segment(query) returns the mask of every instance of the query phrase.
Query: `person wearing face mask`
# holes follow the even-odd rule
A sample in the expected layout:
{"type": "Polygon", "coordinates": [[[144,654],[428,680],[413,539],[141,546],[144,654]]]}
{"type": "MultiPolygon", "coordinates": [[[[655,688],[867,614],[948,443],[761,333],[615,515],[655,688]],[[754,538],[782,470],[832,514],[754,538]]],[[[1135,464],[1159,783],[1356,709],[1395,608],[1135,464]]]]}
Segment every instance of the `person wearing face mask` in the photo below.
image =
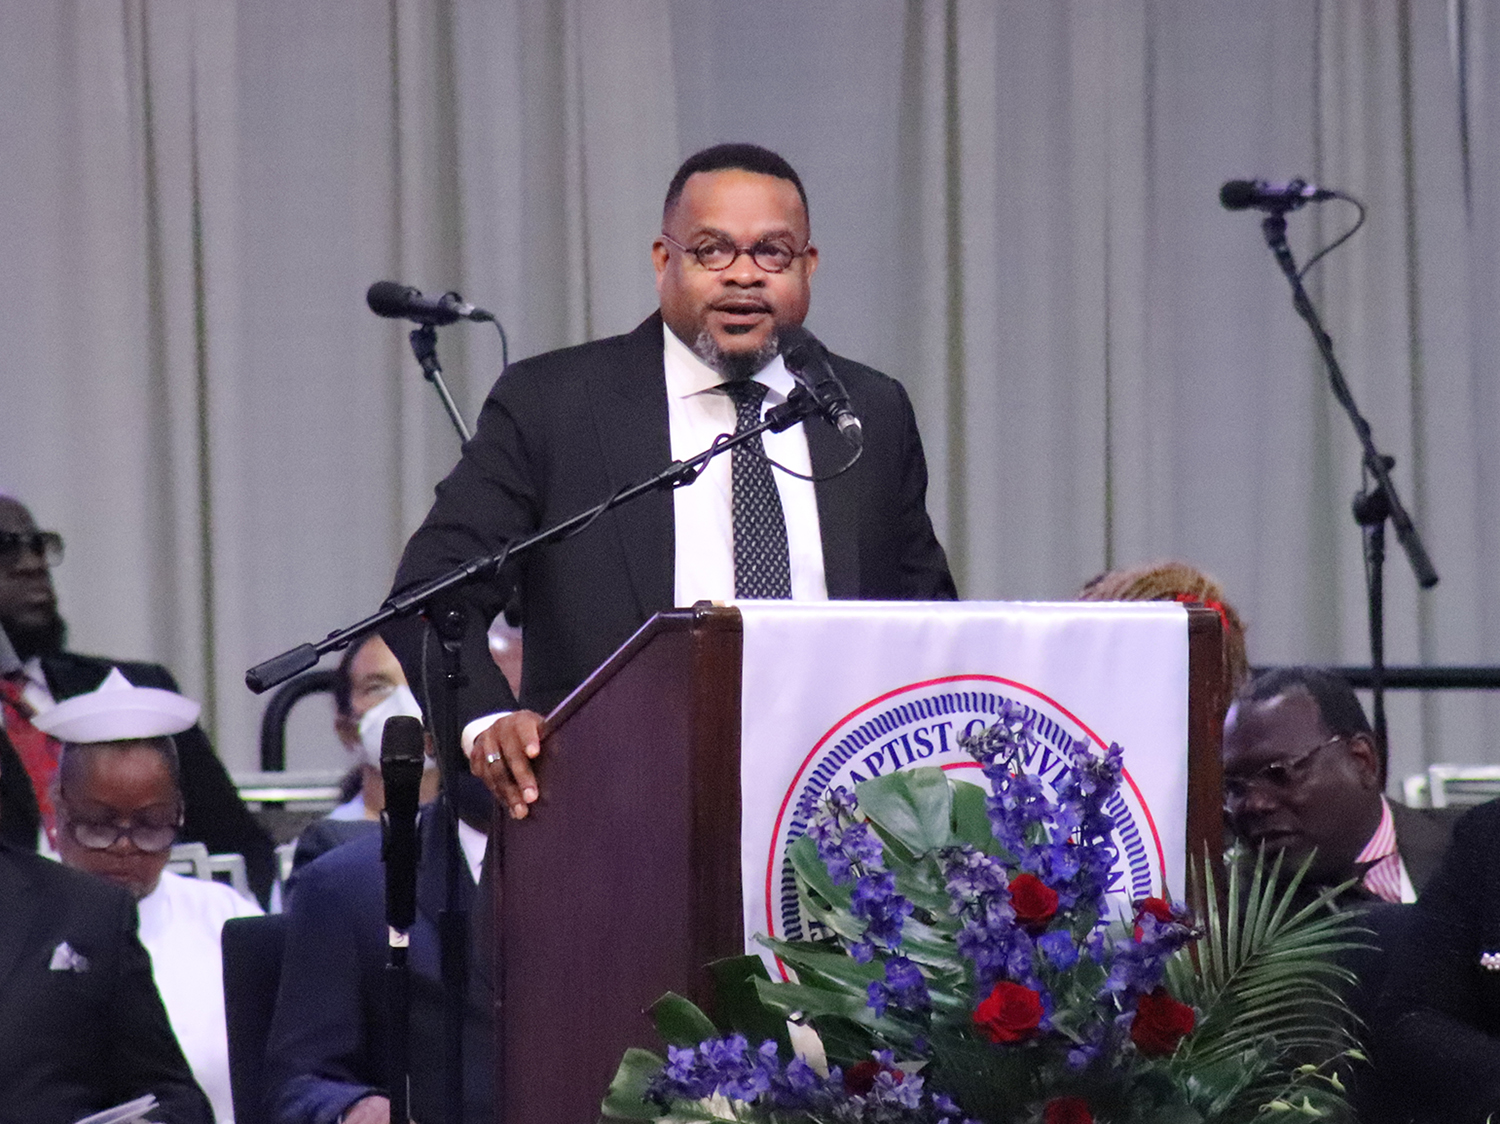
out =
{"type": "MultiPolygon", "coordinates": [[[[391,1124],[385,1074],[390,1034],[384,983],[388,953],[381,832],[369,829],[299,869],[288,897],[286,950],[266,1054],[267,1107],[277,1124],[391,1124]]],[[[455,908],[468,912],[468,995],[464,1016],[464,1121],[493,1118],[493,984],[484,927],[490,916],[480,878],[488,835],[491,798],[481,782],[469,773],[457,773],[452,788],[421,808],[416,876],[416,916],[410,931],[410,1108],[413,1121],[443,1119],[445,1067],[439,917],[448,904],[447,833],[450,806],[458,818],[457,834],[463,861],[455,908]]]]}
{"type": "MultiPolygon", "coordinates": [[[[400,715],[422,718],[422,712],[394,655],[378,634],[347,648],[336,670],[332,691],[335,705],[335,730],[344,746],[359,761],[350,774],[358,787],[325,818],[308,826],[298,837],[293,859],[293,871],[298,871],[321,854],[376,827],[384,804],[384,789],[380,768],[381,743],[386,719],[400,715]]],[[[430,757],[421,783],[420,800],[425,804],[436,798],[439,777],[430,757]]]]}
{"type": "Polygon", "coordinates": [[[261,908],[225,884],[180,876],[165,869],[184,815],[178,758],[172,738],[195,725],[199,704],[163,689],[134,687],[118,670],[112,670],[97,690],[64,701],[36,720],[38,727],[63,744],[52,800],[57,813],[57,847],[63,863],[126,888],[138,902],[140,940],[151,957],[152,973],[172,1027],[198,1083],[207,1095],[219,1124],[233,1123],[223,990],[220,933],[227,918],[258,915],[261,908]]]}
{"type": "MultiPolygon", "coordinates": [[[[328,816],[335,820],[378,820],[385,803],[380,768],[380,753],[384,723],[388,718],[400,715],[422,718],[421,708],[410,689],[399,662],[379,634],[371,636],[347,650],[336,671],[333,689],[336,713],[335,730],[346,748],[358,758],[359,791],[328,816]]],[[[425,803],[435,798],[437,787],[436,770],[430,767],[424,776],[420,799],[425,803]]]]}

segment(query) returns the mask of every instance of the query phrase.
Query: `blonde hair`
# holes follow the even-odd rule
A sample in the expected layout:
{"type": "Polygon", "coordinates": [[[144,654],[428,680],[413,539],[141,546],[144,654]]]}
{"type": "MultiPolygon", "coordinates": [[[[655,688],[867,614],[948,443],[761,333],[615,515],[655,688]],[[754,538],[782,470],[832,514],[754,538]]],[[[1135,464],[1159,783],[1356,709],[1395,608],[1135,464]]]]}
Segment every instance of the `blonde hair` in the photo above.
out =
{"type": "Polygon", "coordinates": [[[1225,666],[1228,690],[1231,698],[1250,675],[1245,640],[1245,625],[1234,607],[1226,600],[1223,589],[1215,579],[1192,566],[1179,561],[1167,560],[1102,573],[1089,581],[1077,595],[1081,601],[1171,601],[1199,603],[1218,612],[1223,625],[1225,666]]]}

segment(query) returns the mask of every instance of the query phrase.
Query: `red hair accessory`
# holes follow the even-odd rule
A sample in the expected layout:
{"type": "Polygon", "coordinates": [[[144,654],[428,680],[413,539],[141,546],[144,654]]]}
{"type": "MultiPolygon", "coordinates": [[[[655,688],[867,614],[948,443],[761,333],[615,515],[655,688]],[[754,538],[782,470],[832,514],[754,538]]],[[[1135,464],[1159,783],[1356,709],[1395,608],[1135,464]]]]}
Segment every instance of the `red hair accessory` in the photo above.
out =
{"type": "Polygon", "coordinates": [[[1207,608],[1214,610],[1220,617],[1223,629],[1226,635],[1232,632],[1230,621],[1225,607],[1222,602],[1206,599],[1199,595],[1187,593],[1179,593],[1174,596],[1173,600],[1178,603],[1193,604],[1200,604],[1207,608]]]}

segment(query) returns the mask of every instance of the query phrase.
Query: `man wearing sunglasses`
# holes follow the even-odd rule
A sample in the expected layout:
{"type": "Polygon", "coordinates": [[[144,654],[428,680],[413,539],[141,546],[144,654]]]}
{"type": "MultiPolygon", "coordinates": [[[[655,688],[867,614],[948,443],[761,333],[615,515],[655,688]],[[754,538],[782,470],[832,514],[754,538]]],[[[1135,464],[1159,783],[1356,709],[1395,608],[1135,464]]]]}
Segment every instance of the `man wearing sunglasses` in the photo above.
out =
{"type": "MultiPolygon", "coordinates": [[[[0,721],[18,753],[14,760],[31,778],[34,791],[30,801],[12,787],[2,791],[6,837],[19,843],[24,835],[34,844],[42,825],[51,833],[50,784],[57,765],[57,745],[36,737],[31,721],[66,699],[95,690],[115,667],[133,684],[177,692],[173,675],[160,664],[115,660],[74,652],[66,648],[67,626],[60,612],[51,572],[64,558],[64,540],[58,532],[39,529],[29,509],[15,498],[0,493],[0,624],[19,662],[10,667],[0,660],[0,721]]],[[[212,853],[243,854],[252,886],[265,903],[274,877],[273,841],[246,808],[203,729],[195,724],[176,738],[187,809],[181,835],[184,840],[203,842],[212,853]]]]}
{"type": "Polygon", "coordinates": [[[1251,849],[1264,845],[1270,857],[1279,852],[1292,868],[1314,853],[1307,880],[1314,886],[1329,886],[1356,878],[1355,898],[1410,903],[1434,871],[1449,841],[1455,814],[1445,809],[1412,809],[1384,797],[1385,763],[1358,697],[1344,680],[1316,668],[1283,668],[1262,674],[1241,691],[1227,714],[1223,743],[1225,812],[1237,841],[1251,849]]]}
{"type": "MultiPolygon", "coordinates": [[[[458,705],[473,737],[472,765],[513,817],[522,818],[539,793],[530,763],[540,750],[540,719],[654,613],[706,599],[952,599],[956,590],[925,508],[927,473],[911,403],[899,382],[835,355],[830,360],[864,429],[859,460],[834,427],[816,417],[716,459],[688,486],[650,493],[597,520],[569,540],[529,553],[504,580],[470,587],[465,666],[471,680],[458,705]],[[506,602],[514,580],[526,637],[519,709],[485,649],[485,629],[506,602]]],[[[406,549],[394,586],[400,591],[598,503],[624,485],[644,480],[711,445],[716,436],[748,428],[793,391],[794,379],[778,354],[785,335],[808,314],[811,281],[819,263],[802,182],[784,158],[758,146],[734,143],[704,150],[685,161],[668,187],[660,231],[650,247],[660,309],[631,333],[515,363],[495,384],[460,463],[438,487],[435,505],[406,549]]],[[[386,636],[415,684],[421,664],[418,627],[401,621],[386,636]]]]}

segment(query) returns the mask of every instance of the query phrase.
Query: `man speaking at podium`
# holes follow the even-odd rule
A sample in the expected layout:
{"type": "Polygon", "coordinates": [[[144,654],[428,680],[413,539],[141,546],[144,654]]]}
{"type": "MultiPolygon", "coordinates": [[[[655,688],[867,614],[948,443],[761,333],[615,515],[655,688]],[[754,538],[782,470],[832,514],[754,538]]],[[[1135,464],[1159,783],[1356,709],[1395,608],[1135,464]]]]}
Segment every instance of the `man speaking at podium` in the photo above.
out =
{"type": "MultiPolygon", "coordinates": [[[[457,703],[472,767],[517,819],[539,795],[530,763],[540,752],[541,712],[557,704],[655,612],[708,599],[953,599],[955,587],[925,508],[927,473],[913,410],[901,384],[860,364],[832,355],[829,360],[863,429],[863,455],[844,473],[853,451],[830,422],[816,416],[777,434],[715,459],[692,485],[648,494],[605,514],[577,535],[527,554],[502,581],[465,589],[464,665],[470,679],[457,703]],[[526,652],[518,703],[484,648],[486,627],[506,602],[513,580],[520,595],[526,652]],[[768,460],[817,480],[816,484],[771,467],[768,460]]],[[[398,592],[593,506],[614,493],[706,448],[717,435],[755,424],[795,388],[780,352],[807,312],[819,252],[811,242],[806,194],[797,173],[779,155],[754,145],[727,144],[700,151],[680,167],[667,192],[661,233],[651,248],[661,309],[629,334],[537,356],[512,366],[498,381],[483,406],[478,428],[404,553],[394,586],[398,592]]],[[[421,624],[408,619],[385,631],[413,683],[421,673],[421,624]]]]}

